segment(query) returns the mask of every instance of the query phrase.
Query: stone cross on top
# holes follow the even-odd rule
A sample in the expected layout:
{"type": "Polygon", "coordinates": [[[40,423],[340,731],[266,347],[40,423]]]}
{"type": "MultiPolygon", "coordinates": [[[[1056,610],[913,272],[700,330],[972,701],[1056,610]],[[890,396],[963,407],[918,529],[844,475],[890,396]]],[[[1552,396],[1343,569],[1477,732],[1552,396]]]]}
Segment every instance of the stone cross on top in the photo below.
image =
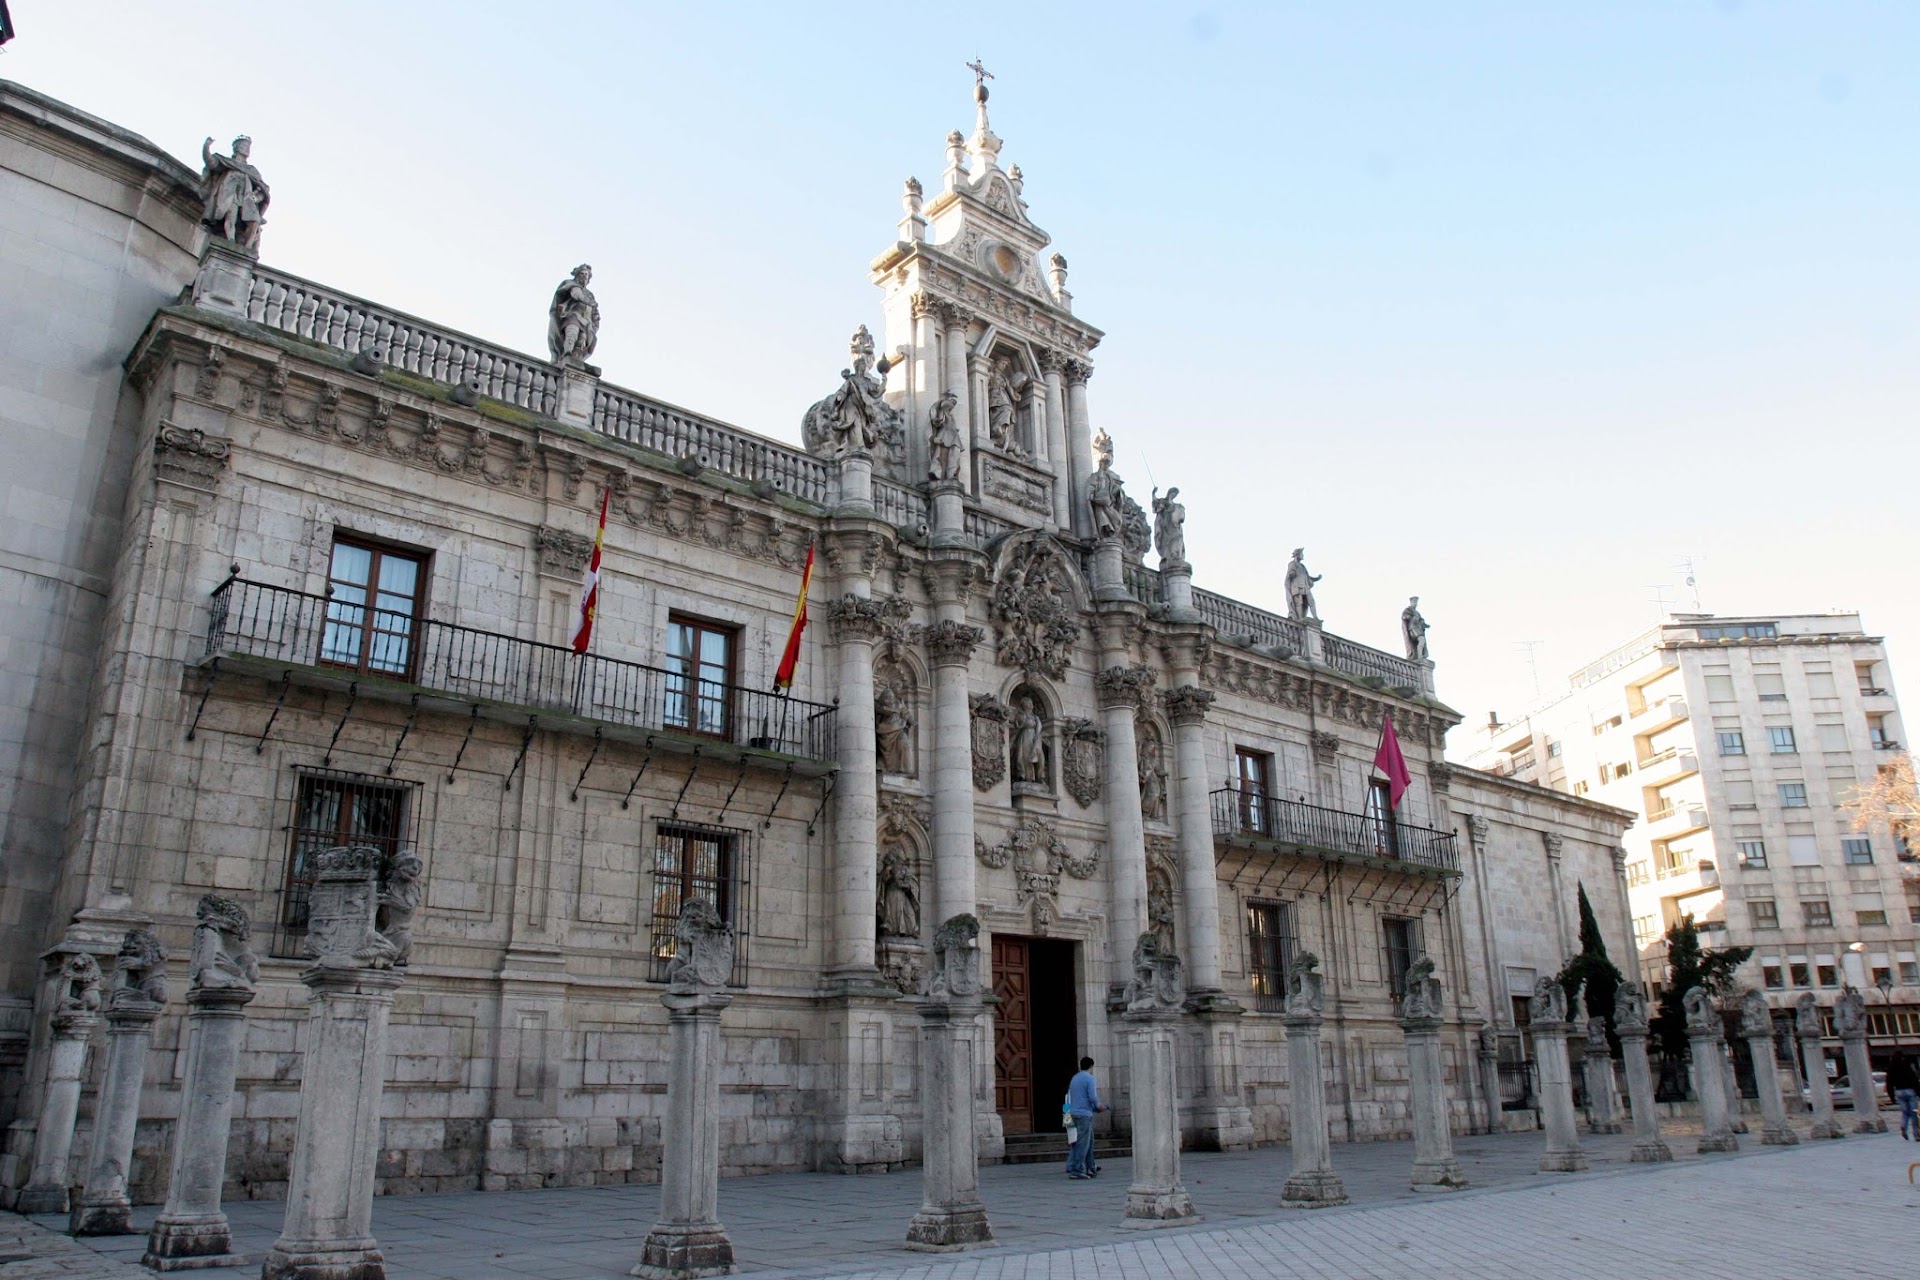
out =
{"type": "Polygon", "coordinates": [[[977,88],[983,88],[985,80],[995,78],[992,74],[985,69],[980,59],[976,56],[975,60],[965,64],[975,75],[977,88]]]}

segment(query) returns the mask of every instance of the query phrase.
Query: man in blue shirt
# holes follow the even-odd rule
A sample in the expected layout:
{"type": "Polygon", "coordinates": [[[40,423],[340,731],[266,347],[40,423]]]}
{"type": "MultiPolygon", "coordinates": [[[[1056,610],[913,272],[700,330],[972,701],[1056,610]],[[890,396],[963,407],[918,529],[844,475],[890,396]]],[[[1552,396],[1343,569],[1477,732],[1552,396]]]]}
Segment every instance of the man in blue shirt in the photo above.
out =
{"type": "Polygon", "coordinates": [[[1099,1100],[1097,1080],[1091,1072],[1095,1062],[1090,1056],[1080,1059],[1080,1070],[1072,1077],[1068,1093],[1068,1108],[1077,1134],[1069,1153],[1066,1173],[1071,1179],[1096,1178],[1098,1171],[1092,1156],[1094,1115],[1107,1109],[1099,1100]]]}

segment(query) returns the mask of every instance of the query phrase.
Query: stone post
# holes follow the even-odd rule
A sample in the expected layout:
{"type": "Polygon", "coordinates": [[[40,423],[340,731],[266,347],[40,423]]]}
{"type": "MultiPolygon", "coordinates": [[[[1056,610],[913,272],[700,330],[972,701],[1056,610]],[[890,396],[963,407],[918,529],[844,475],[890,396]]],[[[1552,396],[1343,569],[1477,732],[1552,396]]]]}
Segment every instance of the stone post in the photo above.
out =
{"type": "Polygon", "coordinates": [[[1850,985],[1844,988],[1835,1006],[1835,1028],[1842,1039],[1855,1119],[1853,1133],[1886,1133],[1887,1126],[1880,1113],[1878,1092],[1873,1083],[1867,1040],[1868,1023],[1864,996],[1850,985]]]}
{"type": "Polygon", "coordinates": [[[1724,1033],[1720,1014],[1712,999],[1703,988],[1695,987],[1684,993],[1683,1003],[1693,1067],[1693,1084],[1702,1109],[1703,1133],[1698,1146],[1700,1153],[1738,1151],[1738,1140],[1732,1130],[1723,1060],[1724,1033]]]}
{"type": "Polygon", "coordinates": [[[160,1272],[200,1267],[231,1252],[231,1234],[221,1203],[239,1053],[245,1029],[245,1006],[254,999],[259,964],[247,946],[251,924],[236,902],[209,894],[199,901],[189,972],[185,1035],[186,1056],[180,1115],[176,1123],[167,1200],[153,1227],[141,1265],[160,1272]]]}
{"type": "Polygon", "coordinates": [[[1280,1195],[1282,1208],[1315,1208],[1339,1205],[1347,1202],[1341,1179],[1332,1171],[1320,1053],[1324,980],[1318,972],[1318,959],[1311,953],[1303,952],[1296,956],[1289,974],[1284,1016],[1289,1066],[1291,1172],[1280,1195]]]}
{"type": "Polygon", "coordinates": [[[1446,1192],[1465,1189],[1469,1184],[1452,1148],[1450,1117],[1440,1040],[1444,993],[1431,960],[1423,957],[1408,969],[1407,994],[1401,1003],[1400,1017],[1408,1058],[1415,1155],[1410,1177],[1411,1189],[1422,1192],[1446,1192]]]}
{"type": "Polygon", "coordinates": [[[1621,1041],[1635,1139],[1630,1156],[1630,1162],[1667,1162],[1673,1159],[1672,1151],[1660,1136],[1655,1091],[1648,1055],[1649,1025],[1645,995],[1637,983],[1622,983],[1616,993],[1614,1028],[1621,1041]]]}
{"type": "MultiPolygon", "coordinates": [[[[1111,945],[1110,986],[1118,992],[1130,979],[1129,958],[1120,945],[1123,939],[1136,938],[1146,927],[1147,887],[1145,842],[1139,785],[1136,717],[1145,698],[1151,695],[1155,679],[1151,668],[1119,666],[1117,662],[1096,675],[1095,686],[1103,712],[1107,743],[1105,758],[1105,801],[1111,854],[1111,913],[1108,934],[1111,945]]],[[[1110,659],[1124,660],[1125,648],[1103,642],[1103,651],[1110,659]]],[[[1107,641],[1115,638],[1121,628],[1113,627],[1107,641]]]]}
{"type": "Polygon", "coordinates": [[[965,546],[966,542],[964,519],[963,486],[956,480],[937,480],[929,483],[930,521],[930,544],[935,547],[965,546]]]}
{"type": "Polygon", "coordinates": [[[1068,457],[1072,487],[1071,507],[1074,533],[1084,537],[1091,533],[1090,509],[1088,503],[1088,487],[1092,465],[1092,441],[1086,386],[1092,372],[1091,366],[1083,360],[1069,359],[1062,368],[1067,390],[1067,411],[1068,457]]]}
{"type": "Polygon", "coordinates": [[[211,235],[201,256],[197,273],[191,287],[192,305],[243,319],[248,318],[257,255],[218,235],[211,235]]]}
{"type": "Polygon", "coordinates": [[[69,1207],[68,1168],[88,1043],[99,1020],[101,975],[97,963],[88,952],[69,952],[62,962],[50,1028],[52,1036],[47,1079],[34,1142],[31,1169],[27,1185],[19,1191],[12,1207],[21,1214],[65,1212],[69,1207]]]}
{"type": "Polygon", "coordinates": [[[300,1068],[300,1102],[283,1228],[262,1266],[262,1280],[384,1280],[384,1258],[370,1229],[387,1055],[388,1018],[402,976],[391,967],[399,948],[374,928],[382,856],[377,848],[362,845],[330,848],[317,854],[305,949],[312,962],[300,975],[311,994],[305,1053],[300,1068]]]}
{"type": "Polygon", "coordinates": [[[996,1243],[978,1187],[974,1106],[977,1026],[984,1004],[978,950],[978,920],[970,914],[952,916],[935,931],[926,996],[921,1003],[921,1089],[923,1116],[923,1205],[908,1227],[905,1247],[915,1251],[948,1252],[990,1246],[996,1243]]]}
{"type": "Polygon", "coordinates": [[[1586,1022],[1586,1050],[1583,1060],[1583,1070],[1589,1102],[1588,1132],[1598,1134],[1619,1134],[1625,1130],[1607,1035],[1607,1026],[1605,1017],[1591,1016],[1586,1022]]]}
{"type": "Polygon", "coordinates": [[[561,384],[554,415],[559,420],[573,425],[586,427],[591,425],[596,392],[599,384],[597,373],[592,366],[576,367],[564,365],[561,369],[561,384]]]}
{"type": "Polygon", "coordinates": [[[1498,1030],[1492,1023],[1479,1028],[1478,1037],[1478,1053],[1479,1079],[1483,1104],[1487,1117],[1486,1133],[1493,1134],[1502,1132],[1504,1111],[1500,1090],[1499,1071],[1498,1030]]]}
{"type": "Polygon", "coordinates": [[[1762,1145],[1795,1145],[1800,1140],[1788,1122],[1781,1089],[1774,1046],[1771,1013],[1767,1000],[1761,992],[1749,989],[1741,997],[1741,1035],[1746,1041],[1753,1061],[1757,1091],[1763,1118],[1762,1145]]]}
{"type": "Polygon", "coordinates": [[[1743,1108],[1732,1051],[1732,1044],[1725,1039],[1723,1022],[1723,1038],[1720,1057],[1723,1072],[1725,1093],[1728,1107],[1730,1128],[1734,1134],[1744,1134],[1750,1132],[1743,1116],[1743,1108]]]}
{"type": "Polygon", "coordinates": [[[1572,1028],[1567,1019],[1567,1000],[1562,986],[1552,978],[1538,978],[1531,1001],[1531,1028],[1539,1075],[1540,1098],[1547,1144],[1539,1168],[1544,1172],[1577,1172],[1589,1166],[1578,1137],[1576,1113],[1572,1098],[1570,1062],[1566,1040],[1572,1028]]]}
{"type": "Polygon", "coordinates": [[[70,1231],[76,1235],[129,1234],[131,1210],[128,1187],[146,1065],[153,1024],[164,1009],[167,992],[165,972],[166,951],[149,930],[138,928],[127,931],[116,966],[114,988],[107,1001],[107,1060],[97,1106],[84,1190],[72,1208],[70,1231]]]}
{"type": "Polygon", "coordinates": [[[1816,1140],[1845,1138],[1846,1132],[1835,1120],[1830,1081],[1826,1069],[1822,1018],[1816,997],[1807,991],[1796,1001],[1796,1031],[1800,1043],[1814,1119],[1810,1136],[1816,1140]]]}
{"type": "Polygon", "coordinates": [[[640,1263],[630,1274],[652,1280],[679,1280],[729,1274],[735,1270],[732,1245],[717,1215],[720,1127],[721,1013],[733,1000],[724,990],[733,968],[735,943],[732,927],[721,921],[713,905],[702,897],[684,902],[676,928],[676,950],[667,972],[668,989],[661,998],[669,1013],[670,1058],[663,1140],[660,1218],[645,1239],[640,1263]]]}
{"type": "Polygon", "coordinates": [[[1127,1042],[1132,1120],[1132,1174],[1122,1226],[1153,1227],[1194,1221],[1197,1216],[1189,1194],[1181,1183],[1179,1102],[1175,1062],[1175,1029],[1186,995],[1179,958],[1161,950],[1158,935],[1146,931],[1137,940],[1133,956],[1135,976],[1128,989],[1123,1034],[1127,1042]]]}

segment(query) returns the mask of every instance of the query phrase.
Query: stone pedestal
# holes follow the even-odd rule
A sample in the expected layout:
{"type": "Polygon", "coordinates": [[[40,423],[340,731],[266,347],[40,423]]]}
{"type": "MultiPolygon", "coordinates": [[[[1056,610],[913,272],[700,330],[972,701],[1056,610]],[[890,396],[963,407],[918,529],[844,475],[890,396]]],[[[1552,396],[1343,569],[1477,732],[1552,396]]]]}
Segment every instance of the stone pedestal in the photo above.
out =
{"type": "Polygon", "coordinates": [[[1763,1121],[1761,1142],[1765,1145],[1796,1145],[1799,1141],[1797,1134],[1789,1124],[1783,1099],[1771,1030],[1767,1028],[1761,1034],[1745,1036],[1753,1062],[1763,1121]]]}
{"type": "Polygon", "coordinates": [[[717,1216],[719,1149],[721,1039],[720,1014],[733,998],[716,990],[671,990],[661,997],[670,1019],[670,1068],[663,1142],[660,1218],[644,1241],[641,1261],[631,1274],[651,1280],[675,1280],[729,1274],[735,1270],[732,1246],[717,1216]]]}
{"type": "Polygon", "coordinates": [[[70,1231],[76,1235],[129,1234],[131,1209],[128,1185],[145,1069],[153,1025],[164,1006],[148,1000],[125,1000],[107,1012],[107,1059],[97,1107],[84,1189],[72,1208],[70,1231]]]}
{"type": "Polygon", "coordinates": [[[1644,1022],[1637,1025],[1624,1024],[1616,1018],[1616,1033],[1620,1036],[1635,1140],[1629,1157],[1631,1162],[1667,1162],[1673,1159],[1672,1151],[1660,1136],[1655,1090],[1647,1050],[1648,1028],[1644,1022]]]}
{"type": "Polygon", "coordinates": [[[1153,1227],[1193,1221],[1197,1215],[1180,1175],[1180,1132],[1175,1065],[1174,1029],[1179,1016],[1175,1009],[1133,1008],[1124,1014],[1123,1034],[1127,1042],[1132,1111],[1132,1174],[1122,1226],[1153,1227]]]}
{"type": "Polygon", "coordinates": [[[1164,561],[1159,565],[1162,601],[1167,607],[1170,617],[1176,621],[1199,617],[1193,602],[1192,584],[1193,570],[1191,564],[1184,560],[1164,561]]]}
{"type": "Polygon", "coordinates": [[[1093,564],[1093,593],[1097,601],[1130,599],[1124,580],[1123,546],[1119,537],[1102,537],[1095,545],[1093,564]]]}
{"type": "Polygon", "coordinates": [[[1295,1011],[1290,1007],[1284,1018],[1289,1062],[1290,1140],[1292,1168],[1281,1194],[1281,1206],[1292,1208],[1317,1208],[1344,1204],[1347,1200],[1342,1182],[1331,1167],[1320,1051],[1322,1019],[1318,1012],[1295,1011]]]}
{"type": "Polygon", "coordinates": [[[1713,1031],[1703,1031],[1689,1026],[1689,1042],[1693,1065],[1693,1083],[1702,1111],[1703,1132],[1697,1148],[1700,1153],[1738,1151],[1738,1141],[1732,1130],[1732,1122],[1726,1090],[1726,1074],[1722,1059],[1722,1037],[1713,1031]]]}
{"type": "Polygon", "coordinates": [[[1596,1134],[1619,1134],[1626,1130],[1611,1058],[1603,1036],[1598,1046],[1594,1045],[1590,1036],[1588,1051],[1582,1065],[1589,1105],[1588,1132],[1596,1134]]]}
{"type": "Polygon", "coordinates": [[[964,526],[963,486],[956,480],[934,481],[929,485],[930,507],[930,541],[933,546],[967,545],[964,526]]]}
{"type": "Polygon", "coordinates": [[[1402,1017],[1401,1022],[1408,1059],[1415,1155],[1410,1177],[1411,1189],[1422,1192],[1448,1192],[1466,1188],[1469,1184],[1452,1148],[1450,1122],[1440,1042],[1440,1019],[1436,1017],[1402,1017]]]}
{"type": "Polygon", "coordinates": [[[1187,1002],[1200,1037],[1199,1065],[1206,1078],[1189,1083],[1192,1123],[1195,1135],[1194,1149],[1226,1151],[1251,1149],[1256,1137],[1251,1112],[1238,1085],[1239,1026],[1245,1010],[1229,997],[1216,993],[1193,995],[1187,1002]]]}
{"type": "Polygon", "coordinates": [[[1856,1032],[1843,1034],[1843,1049],[1851,1091],[1854,1116],[1853,1132],[1859,1134],[1887,1132],[1887,1125],[1880,1113],[1878,1091],[1873,1082],[1864,1025],[1856,1032]]]}
{"type": "Polygon", "coordinates": [[[584,369],[566,366],[561,372],[561,384],[554,416],[560,421],[579,426],[591,425],[595,392],[599,382],[598,377],[584,369]]]}
{"type": "Polygon", "coordinates": [[[1546,1148],[1539,1166],[1543,1172],[1576,1172],[1588,1168],[1588,1160],[1581,1147],[1577,1129],[1577,1115],[1572,1098],[1570,1061],[1566,1040],[1573,1027],[1562,1019],[1541,1019],[1536,1013],[1531,1025],[1539,1076],[1539,1087],[1546,1142],[1546,1148]]]}
{"type": "Polygon", "coordinates": [[[88,1042],[99,1020],[97,1014],[89,1012],[55,1013],[51,1023],[52,1036],[47,1081],[35,1137],[30,1177],[15,1199],[13,1209],[23,1214],[64,1212],[69,1208],[68,1167],[88,1042]]]}
{"type": "Polygon", "coordinates": [[[967,948],[963,959],[942,948],[937,938],[935,992],[921,1006],[921,1082],[923,1113],[923,1205],[908,1227],[905,1248],[918,1251],[949,1252],[995,1245],[985,1207],[979,1198],[973,1103],[977,1017],[984,1006],[978,994],[951,994],[939,991],[942,970],[962,987],[978,986],[977,947],[967,948]],[[959,969],[969,963],[975,969],[970,980],[959,969]]]}
{"type": "Polygon", "coordinates": [[[853,450],[843,455],[837,463],[838,497],[835,514],[862,516],[871,516],[874,512],[872,481],[872,455],[860,450],[853,450]]]}
{"type": "Polygon", "coordinates": [[[167,1200],[149,1235],[148,1249],[140,1264],[154,1270],[167,1271],[208,1265],[208,1261],[230,1255],[231,1233],[221,1203],[239,1053],[245,1030],[245,1007],[255,996],[251,989],[200,988],[187,994],[185,1083],[173,1147],[167,1200]]]}
{"type": "Polygon", "coordinates": [[[217,235],[209,237],[191,288],[192,304],[198,307],[243,319],[247,318],[257,257],[236,243],[217,235]]]}
{"type": "Polygon", "coordinates": [[[1493,1134],[1503,1131],[1504,1110],[1500,1090],[1499,1074],[1498,1033],[1490,1026],[1482,1029],[1479,1040],[1478,1055],[1479,1083],[1486,1120],[1486,1133],[1493,1134]]]}

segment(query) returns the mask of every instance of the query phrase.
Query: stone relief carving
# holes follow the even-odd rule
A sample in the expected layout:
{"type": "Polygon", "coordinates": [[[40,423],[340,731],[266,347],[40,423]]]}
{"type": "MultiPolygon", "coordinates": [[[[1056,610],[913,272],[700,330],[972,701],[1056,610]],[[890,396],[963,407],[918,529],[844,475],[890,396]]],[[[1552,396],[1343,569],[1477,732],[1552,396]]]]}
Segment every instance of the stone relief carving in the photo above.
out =
{"type": "Polygon", "coordinates": [[[1016,828],[999,844],[989,847],[979,835],[975,839],[976,858],[990,869],[1013,868],[1020,904],[1030,909],[1034,933],[1044,936],[1057,916],[1059,884],[1063,875],[1084,880],[1095,876],[1101,859],[1097,850],[1083,859],[1073,857],[1048,820],[1033,818],[1016,828]]]}
{"type": "Polygon", "coordinates": [[[210,487],[228,465],[231,451],[230,442],[209,435],[197,428],[184,428],[164,422],[158,429],[155,439],[155,470],[158,477],[199,487],[210,487]]]}
{"type": "Polygon", "coordinates": [[[1427,636],[1430,626],[1418,609],[1419,597],[1414,595],[1400,617],[1407,658],[1422,662],[1429,658],[1427,636]]]}
{"type": "Polygon", "coordinates": [[[1130,1010],[1172,1012],[1184,1006],[1185,994],[1181,960],[1156,932],[1148,931],[1141,934],[1136,941],[1132,956],[1133,975],[1126,988],[1125,999],[1130,1010]]]}
{"type": "Polygon", "coordinates": [[[271,191],[258,170],[250,163],[251,139],[243,135],[234,139],[230,156],[213,151],[213,139],[210,135],[203,143],[203,170],[201,175],[202,223],[212,231],[257,256],[271,191]]]}
{"type": "Polygon", "coordinates": [[[1605,1056],[1610,1052],[1607,1033],[1607,1019],[1603,1016],[1595,1015],[1589,1017],[1586,1022],[1586,1044],[1588,1056],[1605,1056]]]}
{"type": "Polygon", "coordinates": [[[1435,965],[1430,957],[1422,955],[1409,967],[1406,977],[1406,991],[1401,1001],[1400,1016],[1404,1019],[1436,1019],[1442,1016],[1444,1003],[1442,983],[1435,974],[1435,965]]]}
{"type": "Polygon", "coordinates": [[[1741,1012],[1740,1034],[1744,1038],[1772,1037],[1772,1022],[1770,1006],[1764,994],[1757,990],[1749,989],[1742,993],[1740,1004],[1741,1012]]]}
{"type": "Polygon", "coordinates": [[[927,975],[925,994],[935,1000],[976,997],[982,993],[982,984],[979,972],[978,919],[970,914],[961,914],[950,918],[936,928],[933,939],[931,965],[927,975]]]}
{"type": "Polygon", "coordinates": [[[324,967],[389,969],[395,961],[395,947],[375,929],[381,852],[371,845],[336,846],[317,853],[314,862],[316,877],[310,898],[308,927],[302,953],[324,967]]]}
{"type": "Polygon", "coordinates": [[[989,595],[989,611],[995,637],[998,661],[1003,666],[1059,679],[1065,672],[1080,631],[1070,575],[1071,570],[1053,544],[1043,537],[1027,540],[1013,549],[989,595]]]}
{"type": "Polygon", "coordinates": [[[561,529],[542,526],[535,529],[535,542],[539,557],[539,568],[542,572],[570,578],[579,578],[583,573],[591,555],[594,540],[589,536],[561,529]]]}
{"type": "Polygon", "coordinates": [[[1152,546],[1151,528],[1145,510],[1123,489],[1119,492],[1118,501],[1121,513],[1121,540],[1126,559],[1136,565],[1142,564],[1146,553],[1152,546]]]}
{"type": "Polygon", "coordinates": [[[1340,740],[1337,735],[1327,731],[1316,730],[1310,733],[1310,748],[1316,759],[1322,763],[1330,762],[1336,758],[1339,752],[1340,740]]]}
{"type": "Polygon", "coordinates": [[[957,395],[952,389],[942,392],[931,411],[929,420],[930,440],[930,456],[929,479],[935,482],[957,481],[960,474],[960,453],[962,441],[957,413],[957,395]]]}
{"type": "Polygon", "coordinates": [[[912,606],[900,598],[865,597],[849,594],[827,603],[824,612],[836,638],[841,641],[854,640],[876,641],[884,638],[910,615],[912,606]]]}
{"type": "Polygon", "coordinates": [[[1289,617],[1295,621],[1320,620],[1314,596],[1313,587],[1322,577],[1318,575],[1312,575],[1307,569],[1303,562],[1304,548],[1296,548],[1285,574],[1284,587],[1288,602],[1289,617]]]}
{"type": "Polygon", "coordinates": [[[1164,753],[1157,728],[1149,721],[1142,719],[1136,727],[1137,757],[1137,772],[1143,819],[1153,822],[1164,822],[1167,818],[1167,772],[1164,762],[1164,753]]]}
{"type": "Polygon", "coordinates": [[[1834,1006],[1833,1022],[1836,1035],[1844,1038],[1858,1038],[1866,1035],[1868,1030],[1865,1000],[1861,992],[1849,985],[1844,987],[1834,1006]]]}
{"type": "Polygon", "coordinates": [[[593,268],[581,263],[555,290],[549,309],[548,339],[551,361],[563,367],[587,369],[587,359],[595,349],[601,318],[597,300],[589,287],[593,268]]]}
{"type": "Polygon", "coordinates": [[[1316,954],[1303,950],[1295,956],[1287,977],[1287,993],[1283,1005],[1285,1015],[1292,1017],[1320,1017],[1324,1007],[1324,977],[1318,972],[1319,964],[1316,954]]]}
{"type": "Polygon", "coordinates": [[[169,954],[151,931],[142,927],[126,931],[116,959],[113,988],[108,999],[108,1008],[134,1008],[165,1003],[170,992],[164,968],[169,954]]]}
{"type": "Polygon", "coordinates": [[[920,883],[912,855],[900,843],[890,843],[879,864],[877,915],[880,934],[887,937],[917,939],[920,935],[921,922],[920,883]]]}
{"type": "Polygon", "coordinates": [[[378,933],[393,949],[392,964],[403,967],[409,963],[412,943],[412,922],[423,896],[423,887],[418,881],[425,865],[419,856],[403,851],[392,859],[377,900],[375,927],[378,933]]]}
{"type": "Polygon", "coordinates": [[[1006,735],[1007,708],[990,694],[976,694],[969,697],[972,744],[972,764],[974,783],[977,789],[988,790],[1005,776],[1007,762],[1006,735]]]}
{"type": "Polygon", "coordinates": [[[881,772],[902,775],[911,775],[915,773],[912,731],[915,723],[908,711],[908,699],[903,696],[901,685],[905,683],[905,676],[896,669],[885,678],[876,679],[874,714],[877,762],[881,772]]]}
{"type": "Polygon", "coordinates": [[[1689,1035],[1708,1035],[1718,1038],[1723,1032],[1723,1024],[1717,1008],[1712,998],[1704,988],[1693,987],[1683,994],[1682,1001],[1686,1028],[1689,1035]]]}
{"type": "Polygon", "coordinates": [[[1045,722],[1040,715],[1034,696],[1022,690],[1014,696],[1011,716],[1010,773],[1014,783],[1049,789],[1052,785],[1051,754],[1045,722]]]}
{"type": "Polygon", "coordinates": [[[1620,1034],[1646,1034],[1649,1027],[1647,998],[1644,991],[1638,983],[1624,982],[1616,988],[1614,1015],[1615,1029],[1620,1034]]]}
{"type": "Polygon", "coordinates": [[[1558,981],[1550,977],[1541,977],[1536,980],[1530,1006],[1530,1016],[1533,1024],[1566,1022],[1568,1009],[1565,990],[1558,981]]]}
{"type": "Polygon", "coordinates": [[[1163,836],[1149,836],[1146,842],[1147,864],[1147,920],[1149,932],[1159,938],[1162,948],[1170,953],[1175,951],[1177,915],[1175,896],[1178,883],[1178,856],[1175,841],[1163,836]]]}
{"type": "Polygon", "coordinates": [[[704,897],[692,897],[683,901],[675,929],[676,951],[667,966],[666,981],[671,989],[686,991],[724,987],[731,977],[735,952],[735,937],[732,925],[722,920],[713,904],[704,897]]]}
{"type": "Polygon", "coordinates": [[[1805,992],[1795,1001],[1795,1025],[1797,1036],[1818,1038],[1824,1036],[1825,1029],[1817,997],[1811,992],[1805,992]]]}
{"type": "Polygon", "coordinates": [[[1064,788],[1081,807],[1090,807],[1099,797],[1103,788],[1105,744],[1105,734],[1090,719],[1071,718],[1063,721],[1061,733],[1063,755],[1061,775],[1064,788]]]}
{"type": "Polygon", "coordinates": [[[1156,485],[1151,495],[1151,503],[1154,516],[1153,542],[1163,566],[1186,563],[1184,540],[1185,505],[1177,501],[1179,487],[1170,487],[1165,496],[1161,497],[1156,485]]]}
{"type": "Polygon", "coordinates": [[[60,974],[60,985],[53,1014],[57,1018],[64,1016],[92,1014],[100,1010],[102,1002],[101,990],[102,975],[97,962],[91,954],[84,952],[71,952],[62,963],[60,974]]]}
{"type": "Polygon", "coordinates": [[[247,945],[250,935],[250,922],[243,909],[233,899],[210,894],[202,897],[196,907],[196,920],[189,963],[189,990],[229,990],[252,991],[259,975],[259,961],[247,945]]]}
{"type": "Polygon", "coordinates": [[[875,359],[875,344],[867,326],[861,325],[849,341],[850,368],[841,370],[842,386],[810,407],[802,418],[803,439],[810,452],[836,458],[851,453],[869,454],[882,446],[893,452],[905,442],[899,412],[886,403],[884,376],[896,362],[891,356],[875,359]]]}

